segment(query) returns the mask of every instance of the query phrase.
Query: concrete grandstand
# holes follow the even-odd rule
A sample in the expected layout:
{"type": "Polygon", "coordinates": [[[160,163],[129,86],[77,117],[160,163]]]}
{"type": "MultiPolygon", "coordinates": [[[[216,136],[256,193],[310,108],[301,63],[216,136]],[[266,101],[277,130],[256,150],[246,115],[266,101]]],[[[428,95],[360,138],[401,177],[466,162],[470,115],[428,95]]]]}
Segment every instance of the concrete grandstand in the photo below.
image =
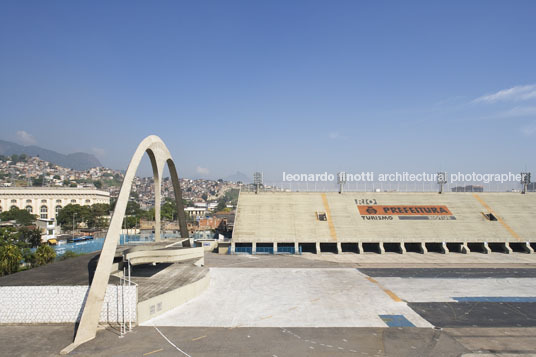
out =
{"type": "Polygon", "coordinates": [[[475,251],[483,253],[498,252],[509,253],[513,251],[531,253],[536,249],[536,194],[502,193],[445,193],[359,192],[338,193],[300,192],[261,192],[257,194],[242,191],[239,198],[232,242],[232,252],[265,253],[329,252],[334,253],[349,252],[360,253],[372,251],[382,253],[391,251],[401,253],[408,251],[424,253],[431,251],[443,253],[455,252],[468,253],[475,251]]]}

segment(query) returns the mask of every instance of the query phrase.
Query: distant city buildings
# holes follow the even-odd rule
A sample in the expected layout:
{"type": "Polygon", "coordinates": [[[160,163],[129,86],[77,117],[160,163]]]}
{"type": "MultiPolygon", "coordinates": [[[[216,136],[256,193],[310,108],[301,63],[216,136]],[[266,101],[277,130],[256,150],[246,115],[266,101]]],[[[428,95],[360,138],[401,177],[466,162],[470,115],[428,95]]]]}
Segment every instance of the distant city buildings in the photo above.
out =
{"type": "Polygon", "coordinates": [[[37,215],[41,220],[54,220],[59,210],[69,204],[90,205],[101,203],[110,204],[110,196],[109,192],[94,189],[74,188],[36,187],[4,187],[0,189],[0,212],[11,209],[13,207],[27,210],[29,213],[37,215]]]}
{"type": "Polygon", "coordinates": [[[202,207],[186,207],[184,210],[187,215],[192,219],[197,219],[204,218],[207,212],[207,209],[202,207]]]}
{"type": "MultiPolygon", "coordinates": [[[[41,230],[43,241],[55,240],[60,232],[56,219],[58,212],[68,204],[91,205],[99,203],[112,204],[119,193],[124,176],[123,172],[102,167],[82,171],[61,167],[35,157],[19,156],[15,158],[0,156],[0,212],[13,208],[24,209],[38,217],[35,224],[41,230]]],[[[188,229],[190,233],[203,232],[213,235],[217,233],[230,238],[234,222],[234,205],[238,196],[237,191],[232,195],[228,193],[233,189],[239,190],[240,184],[221,180],[193,179],[180,179],[180,183],[185,211],[188,219],[188,229]]],[[[154,181],[152,177],[134,177],[129,199],[138,203],[142,209],[147,211],[155,207],[154,181]]],[[[169,178],[164,178],[161,183],[162,205],[167,201],[175,199],[172,182],[169,178]]],[[[139,232],[150,232],[154,230],[153,221],[140,221],[138,226],[139,232]]],[[[178,225],[174,221],[163,224],[164,231],[178,231],[178,225]]]]}
{"type": "MultiPolygon", "coordinates": [[[[16,161],[4,156],[0,158],[0,187],[39,187],[60,188],[65,187],[83,189],[96,189],[107,192],[112,200],[119,195],[120,188],[124,175],[121,171],[102,167],[98,167],[83,171],[66,168],[44,161],[36,157],[25,157],[17,156],[16,161]]],[[[229,189],[238,188],[238,184],[221,180],[191,179],[180,179],[183,200],[187,201],[187,206],[203,207],[210,211],[216,208],[218,199],[229,189]]],[[[155,207],[154,196],[154,183],[152,177],[135,177],[132,187],[130,198],[139,203],[141,208],[145,210],[155,207]]],[[[162,182],[162,200],[174,199],[174,193],[170,178],[165,178],[162,182]]],[[[33,213],[37,215],[38,207],[32,206],[33,213]]]]}

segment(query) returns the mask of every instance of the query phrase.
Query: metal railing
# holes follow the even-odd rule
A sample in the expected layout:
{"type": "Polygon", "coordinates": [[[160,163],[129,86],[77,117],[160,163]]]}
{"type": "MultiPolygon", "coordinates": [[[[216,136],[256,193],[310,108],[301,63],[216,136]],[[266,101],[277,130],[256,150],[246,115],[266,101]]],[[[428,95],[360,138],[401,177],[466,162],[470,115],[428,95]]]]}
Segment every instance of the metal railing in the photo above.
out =
{"type": "MultiPolygon", "coordinates": [[[[435,182],[426,181],[418,182],[360,182],[355,181],[351,182],[346,182],[343,187],[343,192],[439,192],[439,185],[435,182]]],[[[279,181],[270,183],[265,181],[265,184],[259,188],[259,192],[338,192],[340,187],[336,182],[285,182],[279,181]]],[[[455,183],[447,183],[443,185],[443,193],[458,192],[521,192],[522,186],[516,182],[506,182],[502,183],[498,182],[483,183],[483,182],[460,181],[455,183]]],[[[243,185],[240,192],[255,192],[255,188],[250,185],[243,185]]],[[[527,192],[535,192],[535,187],[530,187],[527,192]]]]}
{"type": "Polygon", "coordinates": [[[296,254],[296,250],[295,247],[284,247],[278,246],[277,251],[278,254],[296,254]]]}
{"type": "Polygon", "coordinates": [[[242,247],[236,246],[233,253],[230,248],[226,254],[243,254],[241,253],[248,254],[302,254],[302,247],[299,247],[299,251],[296,251],[295,247],[286,247],[278,246],[276,251],[273,247],[256,247],[255,252],[253,252],[253,247],[242,247]]]}
{"type": "Polygon", "coordinates": [[[272,247],[258,247],[257,245],[256,250],[256,254],[274,254],[274,248],[272,247]]]}
{"type": "Polygon", "coordinates": [[[125,301],[125,289],[128,285],[130,292],[130,287],[134,286],[138,289],[138,284],[132,282],[131,277],[131,268],[130,261],[127,261],[127,267],[123,267],[123,276],[119,278],[121,283],[117,286],[121,286],[121,297],[117,297],[121,299],[121,319],[118,315],[118,319],[120,326],[120,337],[123,337],[126,333],[132,331],[133,310],[134,310],[137,303],[136,301],[132,302],[133,294],[131,293],[128,294],[128,301],[125,301]],[[128,316],[126,316],[126,307],[128,303],[128,316]],[[127,317],[128,319],[128,331],[127,330],[127,317]]]}
{"type": "Polygon", "coordinates": [[[241,253],[252,254],[252,247],[235,247],[234,253],[241,253]]]}

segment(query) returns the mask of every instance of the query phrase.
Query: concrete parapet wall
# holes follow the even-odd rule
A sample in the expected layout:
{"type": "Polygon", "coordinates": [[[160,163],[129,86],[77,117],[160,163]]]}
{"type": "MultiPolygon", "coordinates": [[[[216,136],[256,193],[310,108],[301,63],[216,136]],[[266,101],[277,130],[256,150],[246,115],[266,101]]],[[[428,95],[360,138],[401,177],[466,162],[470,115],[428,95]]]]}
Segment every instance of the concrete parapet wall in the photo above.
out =
{"type": "MultiPolygon", "coordinates": [[[[0,323],[22,323],[26,324],[39,323],[74,323],[80,320],[83,305],[88,293],[89,286],[1,286],[0,291],[0,323]]],[[[102,323],[117,323],[123,321],[124,314],[126,322],[132,316],[132,321],[136,323],[137,286],[124,287],[112,285],[108,285],[102,307],[99,320],[102,323]],[[125,313],[123,314],[123,302],[125,306],[125,313]]]]}
{"type": "Polygon", "coordinates": [[[204,258],[204,247],[198,247],[196,248],[172,249],[144,250],[137,250],[129,252],[125,254],[125,259],[130,261],[131,265],[135,265],[151,263],[173,263],[187,261],[187,260],[204,258]]]}
{"type": "Polygon", "coordinates": [[[141,302],[138,305],[138,318],[139,324],[158,316],[165,312],[183,304],[199,295],[209,286],[210,280],[210,272],[206,272],[208,273],[202,278],[192,283],[160,295],[141,302]]]}

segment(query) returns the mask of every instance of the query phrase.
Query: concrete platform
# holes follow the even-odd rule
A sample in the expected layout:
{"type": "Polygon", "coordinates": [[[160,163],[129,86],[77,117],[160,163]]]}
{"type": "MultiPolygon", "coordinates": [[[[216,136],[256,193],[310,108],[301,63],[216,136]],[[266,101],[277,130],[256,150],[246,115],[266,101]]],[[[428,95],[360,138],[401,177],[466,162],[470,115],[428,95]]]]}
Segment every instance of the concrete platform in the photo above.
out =
{"type": "Polygon", "coordinates": [[[195,282],[205,277],[209,273],[207,268],[194,266],[192,261],[189,265],[187,261],[181,264],[159,264],[155,266],[151,265],[143,265],[132,267],[131,278],[134,283],[138,284],[138,301],[141,302],[195,282]]]}
{"type": "Polygon", "coordinates": [[[386,327],[386,323],[378,316],[383,314],[402,315],[416,327],[433,327],[404,304],[391,296],[355,269],[289,269],[267,268],[252,269],[242,268],[211,268],[212,280],[209,289],[199,297],[157,318],[148,321],[143,325],[172,326],[250,327],[386,327]]]}
{"type": "Polygon", "coordinates": [[[343,254],[303,254],[299,257],[313,261],[324,262],[331,262],[339,264],[347,264],[355,266],[380,267],[386,267],[393,266],[409,268],[410,267],[423,267],[428,266],[432,267],[449,266],[465,267],[470,266],[495,267],[499,266],[520,267],[536,267],[536,254],[513,253],[509,254],[496,253],[486,254],[477,253],[465,254],[453,253],[449,254],[431,253],[426,254],[412,253],[401,254],[393,253],[377,254],[373,253],[359,254],[345,253],[343,254]]]}
{"type": "MultiPolygon", "coordinates": [[[[214,270],[235,271],[224,281],[219,295],[213,295],[210,290],[183,306],[191,306],[191,310],[177,316],[171,321],[175,326],[139,326],[121,339],[118,329],[110,327],[98,333],[97,338],[74,351],[72,355],[89,356],[178,356],[283,356],[462,356],[466,355],[525,356],[536,353],[534,318],[536,303],[458,302],[450,298],[458,280],[473,285],[477,295],[497,296],[497,284],[508,281],[509,291],[499,287],[501,294],[512,296],[531,295],[531,284],[523,285],[524,280],[531,281],[536,273],[534,264],[518,264],[513,260],[493,265],[493,260],[475,263],[450,261],[435,265],[426,261],[413,263],[413,269],[402,269],[404,262],[399,260],[382,264],[328,261],[294,256],[223,256],[207,253],[206,264],[214,270]],[[403,314],[412,322],[417,321],[407,311],[412,311],[419,319],[434,327],[390,327],[378,314],[403,314]],[[287,322],[278,313],[286,309],[301,325],[321,318],[331,323],[330,327],[285,326],[259,327],[265,324],[287,322]],[[237,312],[235,322],[244,321],[252,327],[235,324],[228,327],[184,326],[192,321],[227,321],[237,312]],[[421,291],[424,300],[439,297],[448,301],[403,302],[392,299],[413,299],[408,295],[420,280],[425,283],[421,291]],[[361,321],[376,323],[384,327],[335,327],[345,321],[354,324],[361,321]],[[204,309],[203,314],[193,314],[204,309]],[[439,265],[445,268],[432,269],[439,265]],[[277,276],[277,284],[272,283],[277,276]]],[[[74,327],[74,325],[0,326],[0,343],[3,347],[2,353],[11,356],[55,355],[71,341],[74,327]]],[[[159,272],[150,270],[142,274],[161,278],[159,272]]],[[[466,296],[472,291],[465,289],[466,296]]]]}
{"type": "Polygon", "coordinates": [[[391,268],[359,268],[359,271],[365,274],[376,278],[385,277],[416,278],[445,278],[454,279],[458,278],[465,279],[481,279],[492,278],[496,279],[503,278],[536,278],[536,269],[532,269],[527,267],[523,268],[504,268],[500,267],[488,268],[454,268],[399,268],[395,269],[391,268]]]}
{"type": "Polygon", "coordinates": [[[209,269],[192,265],[198,259],[195,259],[190,262],[176,263],[172,264],[142,265],[132,267],[132,279],[138,286],[137,322],[140,323],[160,315],[178,306],[199,295],[208,287],[210,280],[209,269]]]}
{"type": "Polygon", "coordinates": [[[402,299],[408,302],[454,302],[456,297],[536,297],[536,278],[491,278],[480,279],[442,278],[438,279],[428,278],[409,278],[389,277],[379,278],[374,278],[383,286],[395,292],[402,299]]]}

